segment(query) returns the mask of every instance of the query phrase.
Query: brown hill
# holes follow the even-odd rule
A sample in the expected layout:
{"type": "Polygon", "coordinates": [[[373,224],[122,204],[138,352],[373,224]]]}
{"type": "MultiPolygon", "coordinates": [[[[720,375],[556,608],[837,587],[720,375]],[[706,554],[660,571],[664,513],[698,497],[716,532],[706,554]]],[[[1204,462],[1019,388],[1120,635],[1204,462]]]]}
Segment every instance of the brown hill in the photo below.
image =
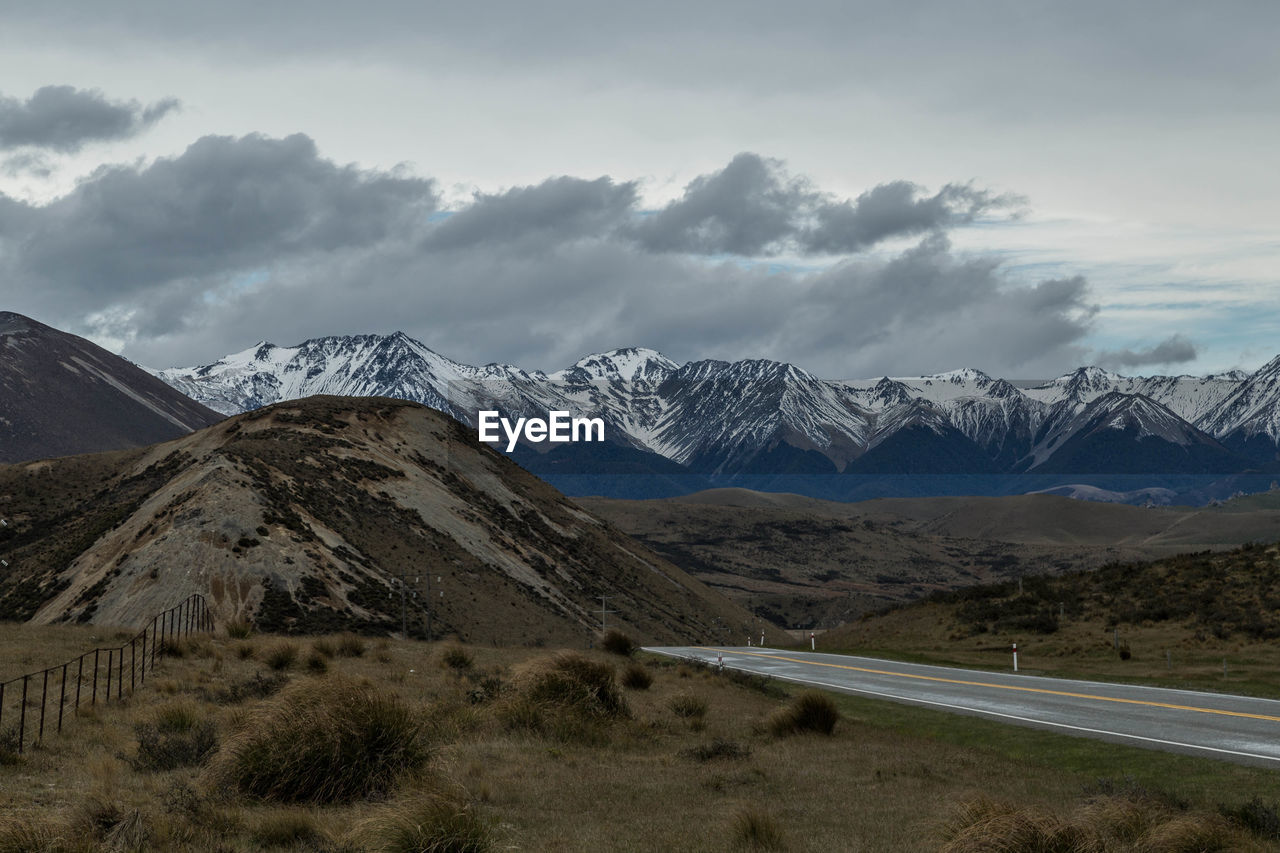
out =
{"type": "Polygon", "coordinates": [[[0,312],[0,463],[136,447],[171,439],[218,422],[223,416],[190,399],[133,364],[81,338],[44,325],[14,312],[0,312]]]}
{"type": "Polygon", "coordinates": [[[1250,496],[1215,507],[1138,507],[1088,502],[1047,495],[983,498],[884,499],[855,503],[837,503],[793,495],[762,494],[741,489],[718,489],[669,500],[631,501],[581,497],[577,503],[645,543],[704,582],[782,625],[829,627],[884,607],[945,590],[1005,579],[1095,568],[1116,560],[1143,560],[1190,551],[1230,548],[1253,540],[1273,538],[1280,527],[1280,493],[1250,496]]]}
{"type": "Polygon", "coordinates": [[[1280,696],[1276,640],[1280,638],[1280,546],[1252,543],[1230,551],[1188,553],[1146,562],[1116,562],[1092,571],[986,584],[933,595],[927,600],[896,607],[829,631],[818,639],[819,648],[911,655],[912,659],[983,666],[1009,667],[1012,644],[1017,643],[1023,670],[1092,677],[1133,678],[1271,696],[1280,696]]]}
{"type": "Polygon", "coordinates": [[[11,565],[0,579],[0,616],[42,622],[73,621],[133,625],[195,591],[208,594],[219,619],[248,618],[264,629],[305,632],[346,628],[399,632],[403,618],[411,636],[452,634],[476,643],[584,643],[599,627],[602,595],[610,621],[646,641],[709,640],[715,632],[755,627],[748,614],[632,540],[570,503],[552,488],[481,444],[455,421],[417,404],[382,398],[315,397],[250,412],[177,440],[140,450],[0,467],[0,505],[10,525],[0,529],[0,553],[11,565]]]}

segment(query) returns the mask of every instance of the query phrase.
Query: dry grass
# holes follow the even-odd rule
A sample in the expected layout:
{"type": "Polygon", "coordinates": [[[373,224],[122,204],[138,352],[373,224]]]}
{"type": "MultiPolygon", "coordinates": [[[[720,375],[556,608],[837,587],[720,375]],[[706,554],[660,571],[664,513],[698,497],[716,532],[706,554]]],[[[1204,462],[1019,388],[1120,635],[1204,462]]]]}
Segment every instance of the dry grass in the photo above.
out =
{"type": "MultiPolygon", "coordinates": [[[[994,751],[890,730],[878,715],[903,718],[897,706],[852,705],[838,698],[842,721],[829,737],[774,738],[765,724],[789,700],[710,670],[649,662],[650,689],[621,694],[609,655],[460,646],[475,664],[464,673],[436,665],[445,646],[392,641],[357,658],[335,653],[320,676],[301,666],[276,674],[257,658],[241,659],[234,651],[242,641],[217,636],[206,651],[166,660],[156,678],[122,704],[101,705],[10,767],[0,764],[0,850],[121,850],[144,838],[145,849],[231,853],[268,849],[331,851],[469,849],[659,851],[671,850],[786,849],[790,851],[937,851],[945,825],[954,825],[955,806],[982,790],[995,803],[1015,802],[1066,823],[1095,823],[1174,846],[1222,830],[1244,850],[1267,849],[1269,842],[1243,832],[1245,819],[1266,825],[1266,807],[1245,807],[1257,794],[1270,804],[1280,793],[1266,774],[1190,758],[1160,756],[1179,797],[1147,797],[1132,786],[1085,789],[1096,776],[1063,771],[1058,763],[1027,755],[1010,758],[994,751]],[[271,732],[291,745],[289,757],[267,762],[274,770],[300,764],[302,731],[335,729],[333,705],[357,705],[342,684],[407,708],[430,748],[430,760],[414,769],[389,772],[370,788],[348,787],[342,803],[276,802],[227,783],[224,769],[249,732],[271,732]],[[222,735],[221,749],[208,766],[192,765],[166,770],[134,769],[139,724],[207,719],[222,735]],[[670,710],[676,696],[705,702],[705,729],[697,732],[670,710]],[[512,707],[535,708],[545,728],[509,725],[512,707]],[[1201,787],[1185,782],[1206,766],[1215,774],[1201,787]],[[754,815],[756,829],[740,830],[739,815],[754,815]],[[323,722],[302,724],[303,709],[311,709],[323,722]],[[1241,814],[1219,815],[1220,801],[1241,814]],[[295,720],[284,740],[282,719],[295,720]]],[[[56,657],[84,634],[81,629],[45,628],[26,633],[56,657]]],[[[1117,748],[1064,739],[1060,742],[1112,756],[1117,748]]],[[[346,765],[313,775],[347,778],[346,765]]],[[[412,763],[391,758],[390,769],[412,763]]]]}

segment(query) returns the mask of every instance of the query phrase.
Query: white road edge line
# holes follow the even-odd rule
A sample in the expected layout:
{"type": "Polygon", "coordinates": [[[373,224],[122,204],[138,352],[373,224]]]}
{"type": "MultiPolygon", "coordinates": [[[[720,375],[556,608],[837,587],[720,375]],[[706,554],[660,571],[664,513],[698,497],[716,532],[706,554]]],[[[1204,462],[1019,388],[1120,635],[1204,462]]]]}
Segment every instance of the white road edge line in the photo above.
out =
{"type": "MultiPolygon", "coordinates": [[[[797,683],[830,688],[839,692],[854,692],[907,703],[928,705],[968,712],[975,715],[1004,718],[1032,724],[1066,729],[1200,751],[1206,751],[1272,762],[1280,762],[1280,757],[1259,754],[1167,740],[1132,734],[1084,727],[1063,723],[1026,717],[960,705],[888,693],[867,689],[783,675],[762,673],[725,663],[725,667],[752,674],[797,683]]],[[[704,664],[716,665],[696,656],[686,656],[691,660],[704,664]]],[[[686,657],[682,655],[669,655],[676,658],[686,657]]]]}

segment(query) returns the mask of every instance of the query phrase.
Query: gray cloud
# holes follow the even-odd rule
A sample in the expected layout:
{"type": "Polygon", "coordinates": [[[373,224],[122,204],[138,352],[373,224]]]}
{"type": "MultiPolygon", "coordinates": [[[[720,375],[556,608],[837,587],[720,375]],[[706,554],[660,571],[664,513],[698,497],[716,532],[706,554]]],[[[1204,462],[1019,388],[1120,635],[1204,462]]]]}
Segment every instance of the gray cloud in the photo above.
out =
{"type": "Polygon", "coordinates": [[[806,255],[845,254],[861,251],[889,238],[914,236],[972,222],[982,212],[1013,207],[1020,199],[1007,195],[997,195],[965,185],[949,184],[933,196],[924,195],[921,187],[904,180],[876,186],[853,201],[838,201],[814,189],[806,179],[789,177],[782,162],[745,152],[736,156],[722,171],[697,178],[686,187],[683,196],[634,226],[630,232],[648,250],[704,254],[771,255],[790,250],[806,255]]]}
{"type": "Polygon", "coordinates": [[[177,99],[167,99],[145,106],[136,101],[110,101],[101,91],[79,89],[69,86],[46,86],[39,89],[26,101],[0,95],[0,150],[24,147],[40,148],[63,153],[75,153],[89,143],[129,138],[138,134],[179,106],[177,99]]]}
{"type": "Polygon", "coordinates": [[[1197,346],[1188,338],[1180,333],[1176,333],[1157,344],[1140,350],[1127,349],[1106,351],[1100,353],[1096,360],[1099,365],[1108,368],[1132,368],[1150,366],[1179,364],[1194,361],[1200,354],[1197,346]]]}
{"type": "Polygon", "coordinates": [[[608,232],[628,216],[637,200],[635,183],[614,184],[607,176],[591,181],[568,177],[555,177],[535,186],[515,188],[500,194],[477,194],[471,205],[441,221],[430,233],[425,244],[429,249],[454,249],[522,240],[550,242],[584,236],[599,236],[608,232]]]}
{"type": "Polygon", "coordinates": [[[153,367],[205,362],[265,338],[288,345],[316,335],[404,330],[451,357],[476,363],[498,360],[546,370],[561,367],[588,352],[634,344],[660,348],[676,359],[766,357],[790,361],[830,377],[933,371],[967,364],[1005,375],[1050,375],[1077,363],[1094,311],[1083,279],[1051,280],[1028,286],[1009,280],[996,259],[954,253],[943,232],[989,202],[968,188],[926,195],[907,183],[885,184],[848,203],[836,202],[776,161],[740,154],[727,168],[692,183],[684,197],[658,214],[644,215],[632,182],[562,177],[475,198],[457,210],[441,212],[431,180],[339,165],[322,157],[309,137],[280,139],[205,137],[171,160],[101,169],[63,197],[39,206],[0,197],[0,291],[7,305],[63,327],[126,341],[125,355],[153,367]],[[757,261],[782,243],[801,247],[824,205],[842,206],[855,224],[828,232],[851,248],[891,235],[924,234],[917,244],[886,259],[847,251],[820,271],[794,271],[757,261]],[[706,256],[715,246],[740,257],[719,263],[706,256]]]}
{"type": "Polygon", "coordinates": [[[38,153],[27,151],[10,156],[0,162],[0,172],[10,177],[24,175],[33,177],[46,178],[52,175],[53,167],[48,157],[38,153]]]}
{"type": "Polygon", "coordinates": [[[195,142],[180,156],[143,167],[120,166],[101,169],[67,195],[44,206],[11,211],[6,235],[15,274],[45,294],[50,305],[70,303],[93,311],[161,288],[185,294],[191,311],[211,286],[288,263],[302,255],[337,253],[412,231],[434,210],[436,200],[431,181],[340,166],[319,156],[313,141],[301,134],[282,139],[207,137],[195,142]]]}

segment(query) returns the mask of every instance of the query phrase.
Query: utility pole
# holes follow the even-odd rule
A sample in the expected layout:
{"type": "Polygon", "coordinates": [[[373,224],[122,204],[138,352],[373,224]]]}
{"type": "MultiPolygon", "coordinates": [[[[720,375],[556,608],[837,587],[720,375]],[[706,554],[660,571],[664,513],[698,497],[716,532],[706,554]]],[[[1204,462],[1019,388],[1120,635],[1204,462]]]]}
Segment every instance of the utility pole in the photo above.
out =
{"type": "Polygon", "coordinates": [[[601,610],[599,612],[601,616],[601,631],[603,634],[607,626],[607,614],[620,612],[619,611],[607,609],[607,599],[616,596],[600,595],[602,606],[601,610]]]}

